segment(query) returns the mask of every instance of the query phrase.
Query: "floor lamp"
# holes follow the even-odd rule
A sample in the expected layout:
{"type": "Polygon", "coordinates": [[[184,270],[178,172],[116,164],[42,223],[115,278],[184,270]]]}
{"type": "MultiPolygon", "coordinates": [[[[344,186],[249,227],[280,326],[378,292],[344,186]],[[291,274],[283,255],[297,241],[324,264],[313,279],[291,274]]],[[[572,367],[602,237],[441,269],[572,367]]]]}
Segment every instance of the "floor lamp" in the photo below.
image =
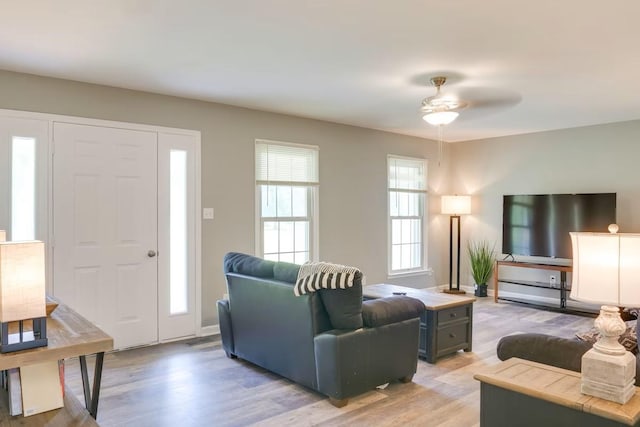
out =
{"type": "Polygon", "coordinates": [[[471,196],[446,195],[441,197],[441,213],[450,215],[450,247],[449,256],[450,260],[449,273],[449,288],[443,291],[447,293],[463,294],[466,292],[460,289],[460,223],[461,215],[466,214],[470,214],[471,210],[470,208],[471,200],[471,196]],[[457,222],[457,240],[456,249],[457,253],[456,260],[456,281],[454,286],[453,277],[453,226],[455,219],[457,222]]]}

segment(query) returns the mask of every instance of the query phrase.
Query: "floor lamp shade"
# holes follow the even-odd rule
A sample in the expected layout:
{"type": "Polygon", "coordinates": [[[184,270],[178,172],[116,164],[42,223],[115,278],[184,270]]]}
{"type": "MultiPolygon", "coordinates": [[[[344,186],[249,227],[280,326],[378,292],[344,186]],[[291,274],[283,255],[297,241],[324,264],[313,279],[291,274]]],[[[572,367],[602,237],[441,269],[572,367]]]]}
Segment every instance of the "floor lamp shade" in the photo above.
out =
{"type": "Polygon", "coordinates": [[[441,198],[441,214],[455,215],[470,214],[471,212],[471,197],[464,195],[443,195],[441,198]]]}
{"type": "Polygon", "coordinates": [[[45,264],[44,243],[39,241],[23,241],[19,242],[0,242],[0,322],[4,323],[9,322],[42,317],[46,316],[45,264]]]}

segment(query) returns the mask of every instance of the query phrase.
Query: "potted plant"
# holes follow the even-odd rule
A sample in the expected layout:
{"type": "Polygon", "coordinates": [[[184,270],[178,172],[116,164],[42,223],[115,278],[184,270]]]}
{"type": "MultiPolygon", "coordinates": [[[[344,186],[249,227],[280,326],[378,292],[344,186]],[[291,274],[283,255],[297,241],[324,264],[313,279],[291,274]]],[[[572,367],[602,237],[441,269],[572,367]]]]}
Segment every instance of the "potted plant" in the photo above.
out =
{"type": "Polygon", "coordinates": [[[470,260],[472,275],[475,282],[474,288],[475,290],[474,295],[480,297],[487,297],[487,283],[492,273],[495,256],[495,251],[494,247],[490,247],[488,242],[485,239],[477,242],[470,241],[468,245],[468,252],[470,260]]]}

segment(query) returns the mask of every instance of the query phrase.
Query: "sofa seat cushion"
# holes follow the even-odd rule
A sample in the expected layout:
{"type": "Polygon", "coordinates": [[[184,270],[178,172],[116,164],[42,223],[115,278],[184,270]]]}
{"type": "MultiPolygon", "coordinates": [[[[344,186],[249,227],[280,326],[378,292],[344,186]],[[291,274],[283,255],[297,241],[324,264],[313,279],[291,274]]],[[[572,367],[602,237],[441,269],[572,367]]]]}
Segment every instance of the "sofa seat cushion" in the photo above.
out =
{"type": "Polygon", "coordinates": [[[405,296],[394,296],[364,301],[362,305],[362,311],[363,323],[365,327],[376,327],[419,317],[425,310],[424,304],[419,300],[405,296]]]}

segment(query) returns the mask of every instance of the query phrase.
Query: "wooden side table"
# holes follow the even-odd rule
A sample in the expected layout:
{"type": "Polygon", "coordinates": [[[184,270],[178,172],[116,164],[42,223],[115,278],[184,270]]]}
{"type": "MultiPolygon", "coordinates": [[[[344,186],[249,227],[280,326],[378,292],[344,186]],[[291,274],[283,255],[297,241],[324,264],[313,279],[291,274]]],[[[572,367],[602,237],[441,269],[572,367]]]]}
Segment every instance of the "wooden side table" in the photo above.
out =
{"type": "Polygon", "coordinates": [[[60,304],[47,321],[48,337],[48,346],[9,353],[0,354],[0,370],[11,369],[47,361],[78,357],[82,376],[85,405],[85,410],[69,389],[65,391],[64,404],[62,408],[27,417],[20,416],[12,417],[7,413],[6,405],[0,403],[0,426],[32,426],[55,425],[65,426],[78,425],[87,426],[98,425],[95,421],[97,414],[104,353],[113,349],[113,339],[79,314],[64,304],[60,304]],[[96,357],[94,368],[93,385],[90,384],[86,356],[94,353],[96,357]]]}
{"type": "Polygon", "coordinates": [[[368,298],[378,298],[387,297],[399,293],[418,299],[425,304],[425,312],[421,315],[420,322],[419,356],[430,363],[435,363],[438,357],[462,350],[468,352],[472,350],[472,326],[473,304],[475,298],[462,295],[449,295],[430,290],[418,289],[388,284],[378,284],[363,287],[363,297],[368,298]]]}
{"type": "Polygon", "coordinates": [[[561,427],[572,426],[589,427],[640,426],[640,389],[636,387],[636,393],[629,402],[623,405],[580,393],[580,373],[517,358],[512,358],[499,364],[486,372],[477,374],[473,377],[481,382],[481,400],[480,425],[491,427],[510,427],[516,425],[520,427],[561,427]]]}

